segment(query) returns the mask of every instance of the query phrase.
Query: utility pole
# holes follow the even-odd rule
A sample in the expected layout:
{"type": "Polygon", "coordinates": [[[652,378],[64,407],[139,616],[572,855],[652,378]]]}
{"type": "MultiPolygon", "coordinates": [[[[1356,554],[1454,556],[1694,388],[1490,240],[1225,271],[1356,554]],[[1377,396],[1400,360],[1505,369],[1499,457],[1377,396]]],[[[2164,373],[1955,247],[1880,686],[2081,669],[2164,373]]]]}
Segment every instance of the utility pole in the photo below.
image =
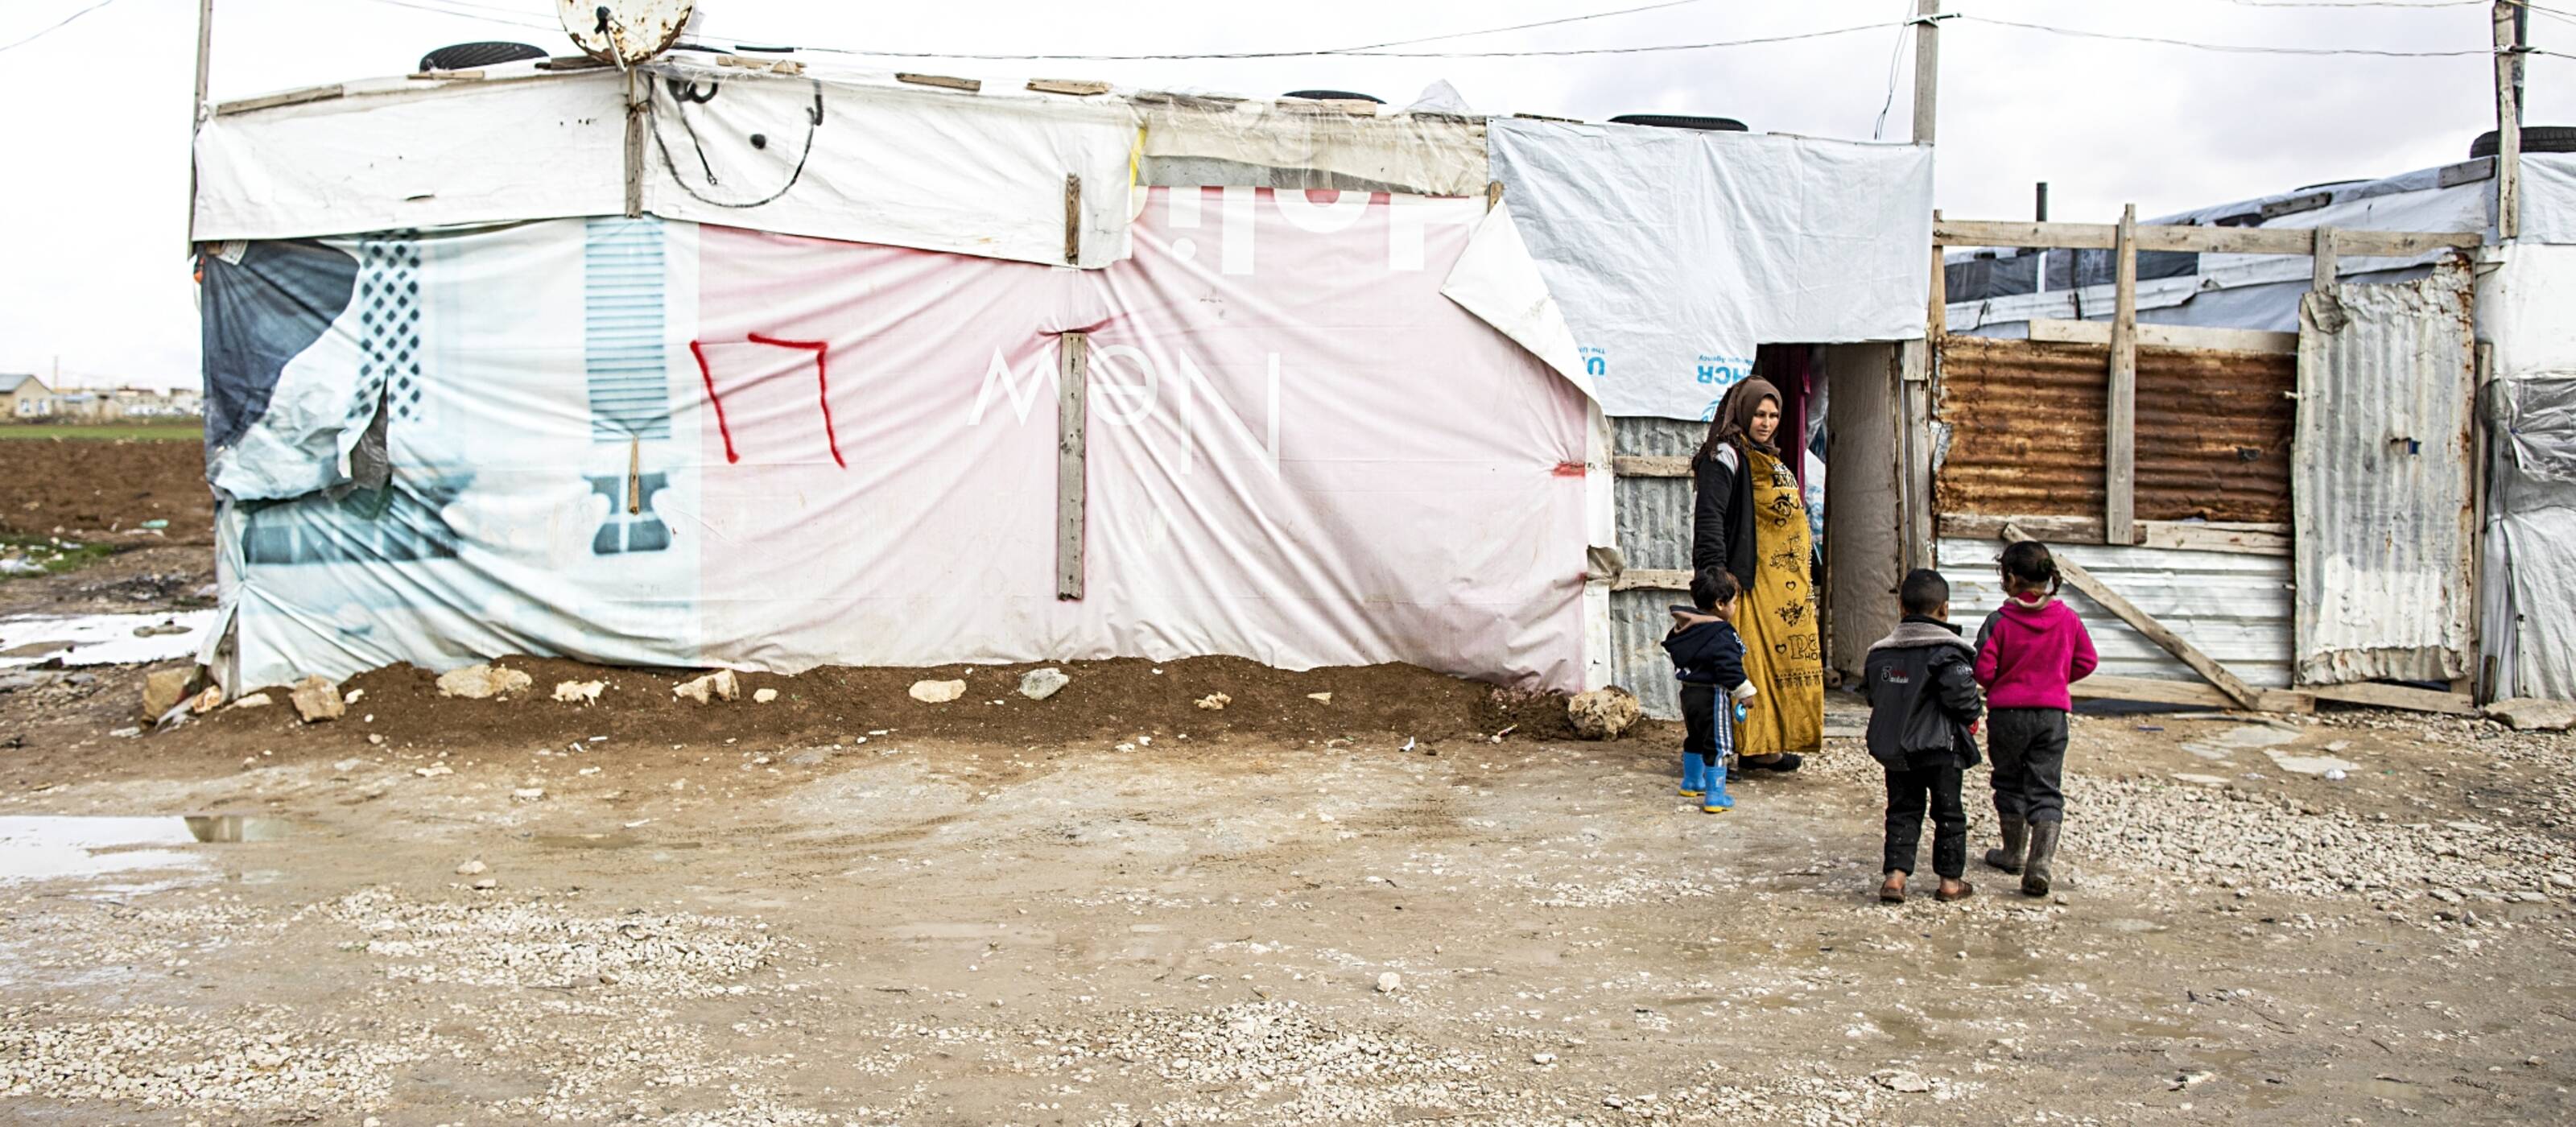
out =
{"type": "Polygon", "coordinates": [[[2524,5],[2516,0],[2496,0],[2492,9],[2497,120],[2496,186],[2498,238],[2510,242],[2519,237],[2521,100],[2523,81],[2525,17],[2524,5]]]}
{"type": "Polygon", "coordinates": [[[1915,24],[1916,42],[1912,132],[1911,139],[1914,144],[1931,146],[1935,141],[1937,110],[1938,44],[1938,21],[1941,17],[1939,0],[1918,0],[1915,24]]]}
{"type": "Polygon", "coordinates": [[[199,0],[197,28],[197,41],[192,119],[187,232],[193,252],[193,237],[194,199],[197,188],[197,175],[194,148],[195,139],[209,115],[208,94],[210,60],[212,0],[199,0]]]}

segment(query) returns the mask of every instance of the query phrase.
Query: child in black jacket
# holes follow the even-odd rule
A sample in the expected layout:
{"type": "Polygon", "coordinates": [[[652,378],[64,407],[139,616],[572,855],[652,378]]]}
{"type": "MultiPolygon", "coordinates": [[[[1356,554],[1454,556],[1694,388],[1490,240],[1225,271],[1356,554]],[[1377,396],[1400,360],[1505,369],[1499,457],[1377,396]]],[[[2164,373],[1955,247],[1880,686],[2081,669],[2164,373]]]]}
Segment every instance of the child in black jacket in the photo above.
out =
{"type": "Polygon", "coordinates": [[[1732,809],[1733,801],[1726,791],[1726,762],[1734,749],[1738,702],[1755,694],[1742,668],[1745,645],[1730,622],[1738,603],[1739,585],[1733,574],[1713,567],[1695,573],[1690,587],[1695,608],[1673,607],[1674,627],[1662,644],[1674,662],[1686,732],[1680,794],[1701,799],[1702,812],[1717,813],[1732,809]]]}
{"type": "Polygon", "coordinates": [[[1935,899],[1948,902],[1972,896],[1975,889],[1963,880],[1966,856],[1966,817],[1961,795],[1964,770],[1980,762],[1973,729],[1984,709],[1974,673],[1975,650],[1948,621],[1949,587],[1938,572],[1919,568],[1906,576],[1899,590],[1903,617],[1891,635],[1872,646],[1864,662],[1863,685],[1873,707],[1866,738],[1870,753],[1886,770],[1887,796],[1881,901],[1903,903],[1915,860],[1928,799],[1935,828],[1933,861],[1941,881],[1935,899]]]}

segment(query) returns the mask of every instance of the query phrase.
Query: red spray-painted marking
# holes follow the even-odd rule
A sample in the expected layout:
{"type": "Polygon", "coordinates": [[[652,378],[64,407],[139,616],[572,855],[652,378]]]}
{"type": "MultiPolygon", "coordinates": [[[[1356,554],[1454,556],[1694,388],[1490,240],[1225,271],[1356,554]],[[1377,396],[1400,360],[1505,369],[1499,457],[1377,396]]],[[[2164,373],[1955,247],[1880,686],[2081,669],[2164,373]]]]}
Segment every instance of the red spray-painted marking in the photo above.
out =
{"type": "Polygon", "coordinates": [[[726,456],[729,464],[739,461],[723,409],[720,396],[717,392],[705,352],[700,341],[692,340],[689,344],[689,348],[701,371],[702,379],[713,407],[725,447],[726,456]]]}
{"type": "Polygon", "coordinates": [[[1585,463],[1578,461],[1564,461],[1556,465],[1553,471],[1553,476],[1566,477],[1579,477],[1586,476],[1587,470],[1585,463]]]}
{"type": "MultiPolygon", "coordinates": [[[[829,448],[837,465],[846,469],[846,461],[838,448],[836,430],[832,421],[828,397],[828,342],[787,340],[755,333],[747,335],[747,341],[752,344],[812,351],[817,371],[818,399],[829,448]]],[[[688,346],[699,367],[707,393],[714,408],[728,463],[736,463],[740,460],[702,342],[693,340],[688,346]]]]}
{"type": "Polygon", "coordinates": [[[828,343],[823,341],[799,341],[774,338],[753,332],[746,338],[752,343],[777,347],[809,350],[814,353],[818,385],[818,401],[829,447],[837,465],[846,469],[846,462],[838,448],[836,433],[829,408],[827,367],[828,343]]]}

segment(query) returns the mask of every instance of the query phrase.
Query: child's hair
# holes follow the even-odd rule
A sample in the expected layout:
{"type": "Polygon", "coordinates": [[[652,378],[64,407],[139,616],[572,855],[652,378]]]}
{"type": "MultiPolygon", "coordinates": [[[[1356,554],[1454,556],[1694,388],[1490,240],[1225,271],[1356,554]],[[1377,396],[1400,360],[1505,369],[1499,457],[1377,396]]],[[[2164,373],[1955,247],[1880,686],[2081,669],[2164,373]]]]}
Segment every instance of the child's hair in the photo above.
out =
{"type": "Polygon", "coordinates": [[[1916,569],[1905,575],[1900,588],[1900,601],[1903,611],[1908,614],[1925,615],[1931,614],[1949,601],[1950,594],[1948,581],[1938,572],[1930,569],[1916,569]]]}
{"type": "Polygon", "coordinates": [[[2039,590],[2044,586],[2048,595],[2055,596],[2061,584],[2060,573],[2051,553],[2044,544],[2034,541],[2019,541],[2008,546],[1999,559],[2000,570],[2014,593],[2039,590]]]}
{"type": "Polygon", "coordinates": [[[1722,568],[1709,568],[1695,572],[1690,585],[1690,594],[1695,605],[1701,610],[1711,610],[1734,601],[1740,593],[1740,583],[1732,573],[1722,568]]]}

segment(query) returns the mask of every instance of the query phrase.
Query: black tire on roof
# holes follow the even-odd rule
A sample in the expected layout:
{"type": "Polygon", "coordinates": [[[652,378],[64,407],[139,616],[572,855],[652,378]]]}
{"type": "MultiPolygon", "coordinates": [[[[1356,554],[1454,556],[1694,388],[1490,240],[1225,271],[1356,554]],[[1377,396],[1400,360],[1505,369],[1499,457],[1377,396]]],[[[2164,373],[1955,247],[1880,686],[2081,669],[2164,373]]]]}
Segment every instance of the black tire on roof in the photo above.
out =
{"type": "MultiPolygon", "coordinates": [[[[2521,151],[2547,153],[2576,152],[2576,127],[2524,125],[2520,129],[2521,151]]],[[[2497,155],[2499,144],[2499,132],[2490,130],[2477,137],[2470,148],[2470,160],[2497,155]]]]}
{"type": "Polygon", "coordinates": [[[1280,96],[1284,98],[1315,100],[1335,100],[1364,101],[1377,104],[1385,104],[1382,99],[1363,93],[1324,89],[1295,90],[1280,96]]]}
{"type": "Polygon", "coordinates": [[[1710,131],[1746,132],[1748,128],[1746,124],[1736,119],[1721,117],[1657,114],[1626,114],[1607,119],[1612,123],[1710,131]]]}
{"type": "Polygon", "coordinates": [[[436,49],[422,56],[418,68],[421,72],[469,69],[531,59],[542,59],[549,56],[545,50],[524,43],[493,41],[454,44],[436,49]]]}

